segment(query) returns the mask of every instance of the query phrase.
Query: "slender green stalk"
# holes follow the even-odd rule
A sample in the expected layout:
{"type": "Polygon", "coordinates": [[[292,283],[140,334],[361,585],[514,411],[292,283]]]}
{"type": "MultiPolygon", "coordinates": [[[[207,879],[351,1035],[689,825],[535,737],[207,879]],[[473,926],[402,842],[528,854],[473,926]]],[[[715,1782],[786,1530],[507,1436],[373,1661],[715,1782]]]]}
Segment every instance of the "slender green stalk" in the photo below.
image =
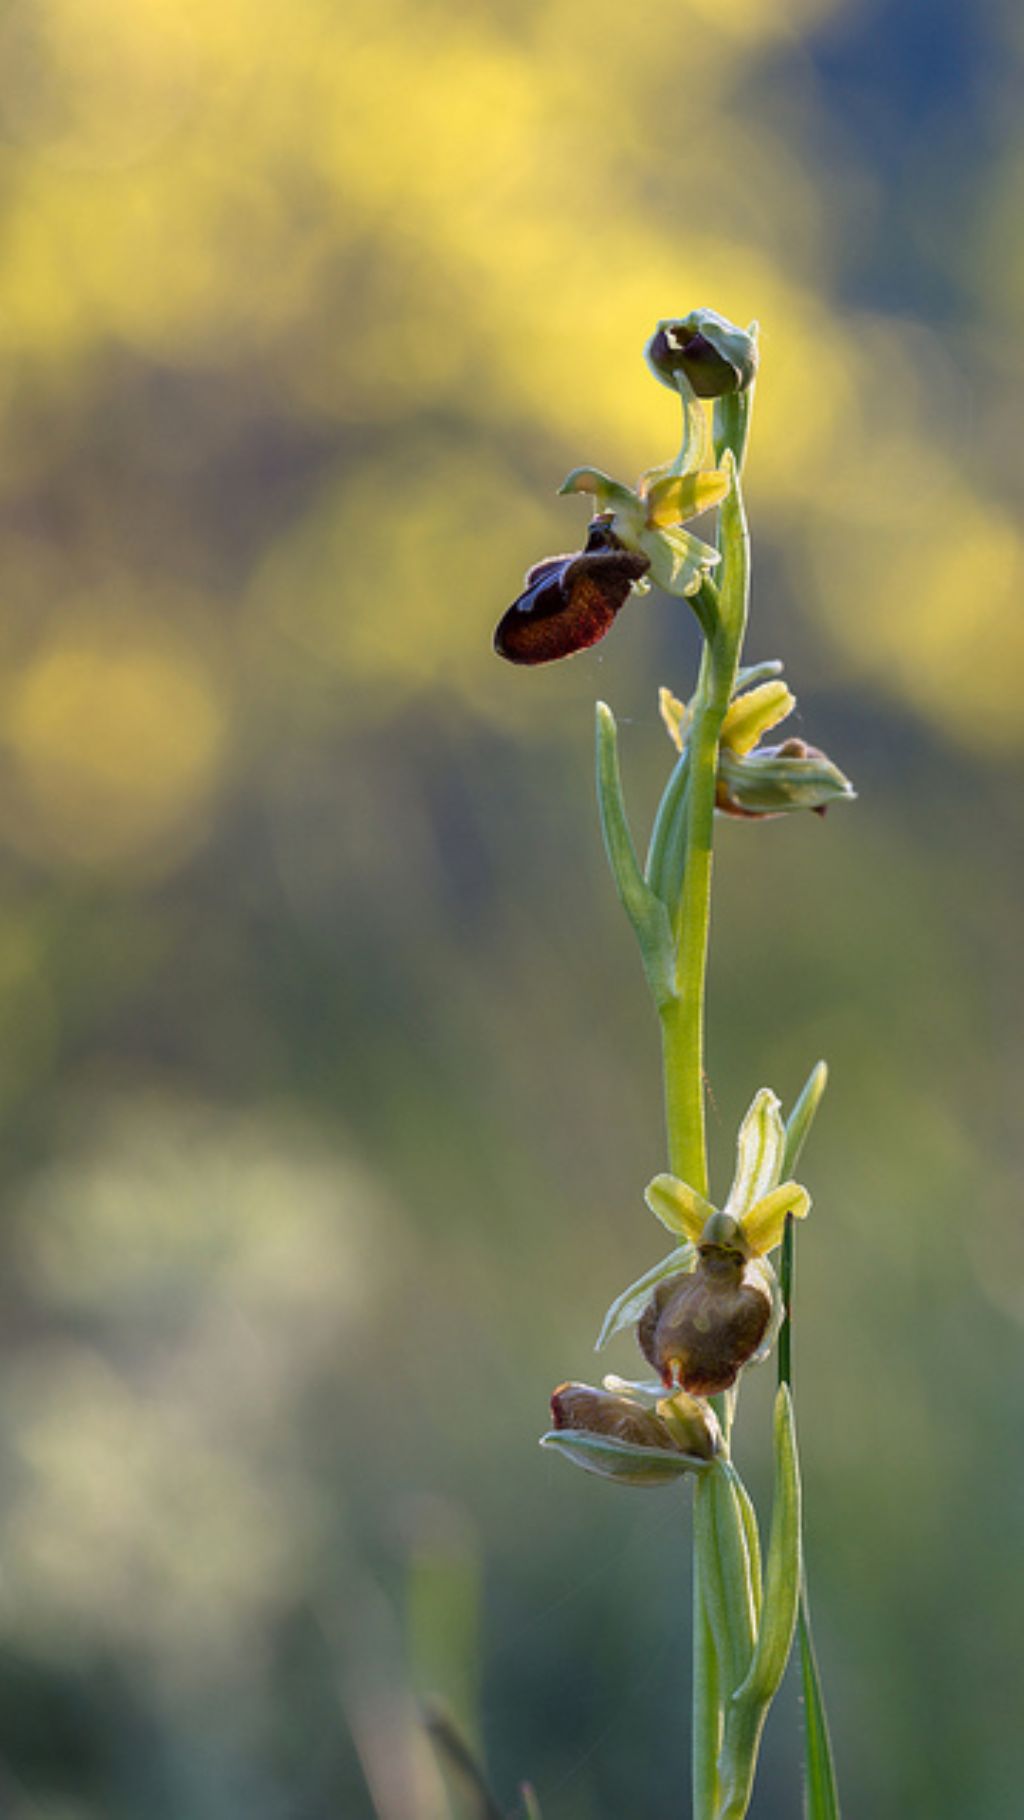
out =
{"type": "Polygon", "coordinates": [[[708,1187],[704,1101],[704,1051],[705,985],[709,938],[712,865],[713,817],[721,727],[728,702],[699,697],[689,742],[690,766],[682,877],[676,928],[676,963],[675,996],[662,1011],[661,1018],[669,1158],[670,1168],[704,1195],[708,1187]]]}
{"type": "Polygon", "coordinates": [[[721,731],[735,683],[746,623],[748,584],[748,541],[737,473],[722,510],[723,576],[721,591],[705,580],[694,603],[700,620],[709,627],[688,741],[689,765],[681,876],[673,921],[676,947],[675,996],[660,1007],[669,1168],[705,1195],[708,1181],[704,1101],[705,986],[709,944],[714,819],[721,731]]]}

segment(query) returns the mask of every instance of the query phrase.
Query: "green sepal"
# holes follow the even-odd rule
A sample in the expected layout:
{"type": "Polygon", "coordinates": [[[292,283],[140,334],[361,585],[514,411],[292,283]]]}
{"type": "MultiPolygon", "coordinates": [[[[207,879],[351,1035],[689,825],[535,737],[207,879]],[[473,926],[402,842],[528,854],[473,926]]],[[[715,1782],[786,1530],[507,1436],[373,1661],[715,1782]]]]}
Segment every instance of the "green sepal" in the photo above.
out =
{"type": "Polygon", "coordinates": [[[696,1251],[694,1246],[687,1244],[672,1252],[658,1264],[652,1267],[613,1300],[605,1316],[594,1350],[599,1352],[617,1332],[636,1323],[646,1308],[654,1288],[665,1278],[691,1271],[696,1261],[696,1251]]]}
{"type": "Polygon", "coordinates": [[[679,1178],[666,1172],[654,1177],[644,1191],[646,1204],[650,1210],[668,1230],[695,1244],[699,1242],[702,1230],[716,1210],[708,1200],[679,1178]]]}
{"type": "Polygon", "coordinates": [[[540,1445],[557,1451],[585,1470],[620,1483],[649,1487],[671,1482],[689,1473],[705,1473],[712,1464],[703,1458],[674,1450],[640,1446],[608,1436],[575,1429],[551,1430],[540,1438],[540,1445]]]}
{"type": "Polygon", "coordinates": [[[593,495],[601,511],[612,509],[633,515],[639,513],[641,522],[645,511],[636,493],[622,483],[616,481],[602,471],[589,467],[580,467],[571,471],[558,490],[559,496],[583,493],[593,495]]]}
{"type": "Polygon", "coordinates": [[[826,1087],[828,1079],[828,1068],[825,1060],[820,1060],[811,1071],[785,1124],[784,1145],[781,1173],[784,1177],[790,1177],[795,1168],[826,1087]]]}
{"type": "Polygon", "coordinates": [[[757,1282],[768,1298],[771,1310],[768,1325],[756,1351],[748,1362],[752,1367],[765,1361],[776,1344],[784,1324],[786,1310],[779,1279],[769,1258],[757,1257],[748,1261],[745,1273],[745,1280],[757,1282]]]}
{"type": "Polygon", "coordinates": [[[696,592],[706,571],[719,563],[720,557],[714,548],[680,526],[656,529],[644,528],[631,541],[650,561],[650,577],[663,591],[680,598],[688,598],[696,592]]]}
{"type": "Polygon", "coordinates": [[[618,894],[636,934],[648,983],[658,1008],[673,997],[674,947],[667,908],[647,884],[638,865],[625,809],[618,756],[616,723],[610,708],[603,702],[597,704],[596,734],[597,791],[604,844],[618,894]]]}

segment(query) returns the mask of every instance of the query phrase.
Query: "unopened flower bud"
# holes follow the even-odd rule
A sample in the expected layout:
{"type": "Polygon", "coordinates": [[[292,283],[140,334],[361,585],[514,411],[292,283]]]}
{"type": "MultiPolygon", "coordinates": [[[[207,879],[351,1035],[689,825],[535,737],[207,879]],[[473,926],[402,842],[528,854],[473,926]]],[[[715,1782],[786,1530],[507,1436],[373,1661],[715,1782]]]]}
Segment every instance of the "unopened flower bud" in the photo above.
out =
{"type": "Polygon", "coordinates": [[[648,362],[656,377],[672,389],[676,389],[678,375],[683,373],[697,397],[716,398],[747,389],[753,381],[757,367],[757,345],[755,337],[712,310],[697,309],[681,319],[671,319],[660,322],[645,351],[648,362]]]}
{"type": "Polygon", "coordinates": [[[614,1436],[635,1445],[661,1447],[673,1445],[663,1423],[657,1414],[624,1396],[602,1391],[581,1383],[567,1382],[557,1388],[551,1398],[552,1417],[555,1429],[573,1429],[614,1436]]]}
{"type": "Polygon", "coordinates": [[[729,815],[753,818],[809,809],[822,813],[833,802],[852,799],[855,793],[848,779],[823,752],[798,738],[791,738],[776,746],[761,746],[742,754],[723,744],[720,750],[715,806],[729,815]]]}
{"type": "Polygon", "coordinates": [[[669,1482],[688,1472],[703,1470],[722,1444],[717,1422],[712,1412],[694,1398],[681,1393],[659,1400],[655,1409],[636,1399],[578,1383],[566,1383],[557,1388],[551,1399],[554,1428],[542,1438],[542,1445],[557,1449],[586,1470],[621,1483],[646,1486],[669,1482]]]}

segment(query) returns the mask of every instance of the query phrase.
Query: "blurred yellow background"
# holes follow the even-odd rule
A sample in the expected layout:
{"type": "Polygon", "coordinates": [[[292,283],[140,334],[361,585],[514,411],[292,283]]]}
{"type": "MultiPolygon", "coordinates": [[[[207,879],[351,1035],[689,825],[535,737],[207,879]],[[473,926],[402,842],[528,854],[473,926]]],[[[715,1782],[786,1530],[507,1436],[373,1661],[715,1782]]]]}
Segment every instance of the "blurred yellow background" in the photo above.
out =
{"type": "MultiPolygon", "coordinates": [[[[1024,1250],[1018,1205],[1021,582],[1022,23],[1008,0],[678,0],[678,5],[366,0],[10,0],[0,11],[0,1105],[6,1136],[0,1343],[0,1804],[13,1820],[442,1820],[450,1811],[415,1723],[414,1694],[437,1690],[482,1744],[507,1807],[530,1775],[552,1820],[686,1812],[688,1512],[670,1493],[641,1498],[570,1473],[535,1448],[555,1381],[593,1374],[592,1336],[609,1298],[659,1254],[640,1187],[663,1164],[656,1033],[599,848],[590,777],[593,698],[619,713],[628,793],[642,829],[671,756],[657,718],[657,685],[687,691],[697,649],[685,607],[656,596],[632,606],[595,652],[533,675],[497,663],[490,631],[529,563],[580,541],[581,503],[554,497],[568,468],[590,462],[626,479],[673,452],[677,414],[640,359],[654,322],[702,303],[761,326],[762,362],[747,483],[757,565],[749,658],[782,656],[801,708],[793,729],[827,748],[861,793],[849,811],[720,830],[710,1029],[710,1134],[720,1179],[740,1112],[763,1081],[789,1100],[820,1053],[833,1077],[804,1171],[817,1205],[800,1243],[796,1354],[817,1629],[849,1814],[1015,1820],[1019,1810],[1019,1397],[1024,1250]]],[[[792,1815],[799,1780],[795,1688],[772,1725],[755,1817],[792,1815]]],[[[740,1463],[763,1491],[766,1383],[750,1385],[740,1463]]]]}

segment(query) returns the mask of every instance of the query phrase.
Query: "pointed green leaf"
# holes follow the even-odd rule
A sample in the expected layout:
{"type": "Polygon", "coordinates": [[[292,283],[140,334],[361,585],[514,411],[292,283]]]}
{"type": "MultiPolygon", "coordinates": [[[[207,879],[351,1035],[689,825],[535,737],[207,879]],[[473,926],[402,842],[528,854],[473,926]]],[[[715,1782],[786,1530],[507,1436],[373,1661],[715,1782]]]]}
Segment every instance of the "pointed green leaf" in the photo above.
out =
{"type": "Polygon", "coordinates": [[[778,1098],[772,1090],[762,1087],[755,1096],[742,1122],[738,1136],[736,1172],[724,1210],[739,1221],[778,1181],[784,1146],[784,1132],[778,1098]]]}
{"type": "Polygon", "coordinates": [[[796,1625],[801,1579],[801,1496],[792,1403],[788,1386],[780,1385],[776,1397],[773,1423],[775,1475],[771,1528],[766,1562],[762,1618],[750,1670],[736,1700],[768,1705],[779,1687],[788,1661],[796,1625]]]}
{"type": "Polygon", "coordinates": [[[678,1248],[642,1275],[613,1301],[606,1314],[594,1350],[600,1351],[616,1333],[638,1321],[646,1308],[655,1287],[665,1278],[691,1270],[696,1260],[695,1248],[688,1244],[678,1248]]]}
{"type": "Polygon", "coordinates": [[[791,1649],[796,1622],[801,1578],[800,1543],[800,1490],[791,1402],[787,1385],[781,1385],[777,1394],[774,1419],[775,1481],[771,1529],[766,1563],[761,1619],[749,1672],[726,1708],[720,1765],[721,1801],[716,1820],[742,1820],[748,1811],[762,1732],[768,1709],[781,1681],[791,1649]]]}
{"type": "Polygon", "coordinates": [[[712,1204],[687,1184],[669,1173],[662,1173],[652,1179],[645,1190],[645,1199],[648,1207],[668,1230],[679,1235],[695,1244],[699,1242],[704,1226],[715,1210],[712,1204]]]}
{"type": "Polygon", "coordinates": [[[681,887],[685,851],[690,772],[689,751],[684,750],[676,762],[659,804],[654,823],[646,863],[646,878],[650,888],[665,906],[670,918],[674,917],[681,887]]]}
{"type": "Polygon", "coordinates": [[[805,1774],[804,1801],[805,1820],[840,1820],[838,1792],[832,1747],[811,1630],[805,1583],[801,1591],[798,1633],[804,1712],[805,1774]]]}
{"type": "Polygon", "coordinates": [[[795,1168],[828,1081],[828,1069],[825,1061],[819,1061],[811,1072],[786,1123],[784,1152],[780,1172],[789,1177],[795,1168]]]}
{"type": "Polygon", "coordinates": [[[674,1450],[641,1446],[606,1435],[573,1429],[551,1430],[541,1437],[540,1445],[558,1452],[578,1466],[597,1475],[623,1483],[645,1487],[672,1482],[690,1472],[702,1473],[709,1469],[708,1460],[674,1450]]]}
{"type": "Polygon", "coordinates": [[[760,1622],[763,1600],[763,1577],[760,1538],[756,1515],[753,1503],[738,1473],[731,1463],[727,1463],[742,1520],[749,1564],[755,1623],[755,1633],[760,1622]]]}
{"type": "Polygon", "coordinates": [[[719,1457],[698,1485],[694,1514],[695,1560],[722,1678],[721,1692],[726,1701],[748,1673],[754,1649],[755,1621],[754,1591],[743,1516],[733,1481],[735,1474],[727,1461],[719,1457]]]}

